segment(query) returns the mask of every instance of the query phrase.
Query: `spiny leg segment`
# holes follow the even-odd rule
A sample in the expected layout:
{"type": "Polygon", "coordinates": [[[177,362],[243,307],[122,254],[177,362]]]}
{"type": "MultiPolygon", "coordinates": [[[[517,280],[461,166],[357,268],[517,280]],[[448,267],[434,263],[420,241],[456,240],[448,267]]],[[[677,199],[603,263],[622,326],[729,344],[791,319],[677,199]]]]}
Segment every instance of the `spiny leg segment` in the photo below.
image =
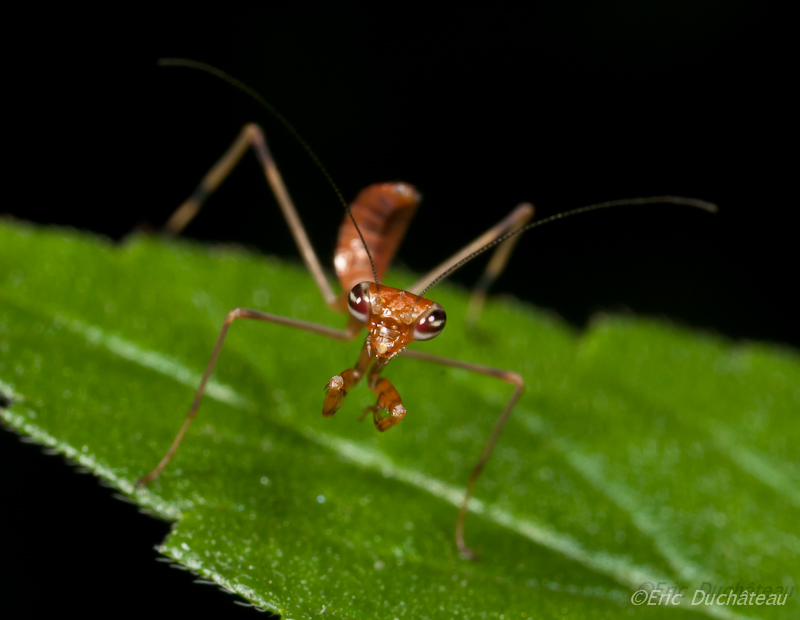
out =
{"type": "Polygon", "coordinates": [[[323,406],[322,415],[328,417],[333,415],[342,406],[344,398],[350,389],[355,386],[367,373],[368,387],[377,395],[377,403],[373,406],[365,408],[360,420],[364,419],[369,412],[373,412],[373,418],[376,428],[382,432],[400,422],[407,413],[396,389],[388,379],[380,376],[381,372],[386,365],[385,361],[379,358],[375,360],[370,356],[368,347],[365,342],[355,366],[345,370],[333,377],[325,387],[327,391],[323,406]],[[389,416],[382,416],[380,411],[389,411],[389,416]]]}
{"type": "Polygon", "coordinates": [[[339,374],[334,376],[324,388],[327,390],[323,405],[322,416],[329,417],[334,415],[338,409],[342,406],[344,398],[350,389],[356,385],[363,377],[371,361],[368,349],[366,343],[362,348],[358,359],[354,367],[346,369],[339,374]]]}
{"type": "Polygon", "coordinates": [[[401,421],[405,416],[407,412],[401,401],[398,391],[388,379],[379,375],[385,365],[376,360],[369,373],[368,382],[370,389],[374,391],[377,397],[377,404],[364,410],[365,415],[372,411],[374,423],[378,431],[384,432],[401,421]],[[390,415],[383,416],[380,411],[387,411],[390,415]]]}

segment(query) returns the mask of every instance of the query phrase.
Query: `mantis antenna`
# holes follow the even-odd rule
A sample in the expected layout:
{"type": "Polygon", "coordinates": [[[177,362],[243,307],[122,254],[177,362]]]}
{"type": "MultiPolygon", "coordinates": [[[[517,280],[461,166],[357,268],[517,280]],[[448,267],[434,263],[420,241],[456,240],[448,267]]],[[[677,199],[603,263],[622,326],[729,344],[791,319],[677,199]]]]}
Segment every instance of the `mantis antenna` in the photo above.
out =
{"type": "Polygon", "coordinates": [[[615,200],[586,206],[550,216],[544,219],[530,223],[518,229],[501,236],[470,254],[447,269],[435,278],[417,297],[415,304],[434,286],[464,265],[481,254],[516,235],[536,227],[541,226],[568,217],[588,212],[611,207],[653,204],[673,204],[684,205],[701,209],[715,214],[718,210],[717,205],[698,199],[674,196],[657,196],[651,197],[615,200]]]}

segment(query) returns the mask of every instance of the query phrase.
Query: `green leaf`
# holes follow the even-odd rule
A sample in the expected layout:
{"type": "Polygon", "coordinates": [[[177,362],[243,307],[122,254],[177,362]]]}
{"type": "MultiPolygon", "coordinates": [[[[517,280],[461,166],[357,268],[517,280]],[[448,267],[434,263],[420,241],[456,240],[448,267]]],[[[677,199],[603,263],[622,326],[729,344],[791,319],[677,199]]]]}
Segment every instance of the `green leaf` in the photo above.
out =
{"type": "MultiPolygon", "coordinates": [[[[511,386],[462,371],[404,359],[393,360],[386,374],[398,388],[409,412],[404,422],[383,435],[355,420],[374,397],[365,387],[353,391],[336,417],[321,418],[322,388],[331,376],[354,363],[362,342],[337,343],[294,330],[247,321],[235,322],[200,412],[174,461],[152,485],[136,489],[134,481],[157,463],[179,428],[227,310],[242,305],[334,326],[345,321],[325,308],[309,276],[299,267],[239,251],[137,237],[120,247],[84,234],[3,224],[0,232],[0,391],[15,402],[1,414],[10,425],[86,466],[157,515],[177,521],[161,552],[256,604],[291,618],[313,618],[321,613],[344,618],[615,618],[625,613],[650,617],[797,618],[797,596],[781,606],[689,605],[703,581],[722,587],[740,583],[783,588],[796,586],[800,511],[800,361],[794,352],[761,345],[732,345],[723,339],[645,320],[604,318],[579,337],[557,319],[519,302],[489,302],[478,338],[462,332],[466,293],[442,284],[433,297],[447,308],[450,325],[441,337],[424,345],[424,350],[521,372],[528,385],[477,487],[467,525],[467,540],[484,558],[471,562],[459,559],[453,540],[456,510],[469,474],[511,386]],[[678,606],[633,606],[629,599],[644,581],[686,585],[687,598],[678,606]]],[[[388,284],[407,285],[410,276],[394,273],[388,284]]]]}

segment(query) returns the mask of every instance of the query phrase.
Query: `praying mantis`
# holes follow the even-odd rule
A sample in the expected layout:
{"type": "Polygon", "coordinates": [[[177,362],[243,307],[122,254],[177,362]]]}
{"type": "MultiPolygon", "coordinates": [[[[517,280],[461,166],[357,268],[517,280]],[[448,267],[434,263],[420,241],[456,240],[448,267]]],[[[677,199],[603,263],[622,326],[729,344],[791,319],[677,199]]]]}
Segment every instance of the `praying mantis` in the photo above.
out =
{"type": "Polygon", "coordinates": [[[422,199],[416,187],[402,182],[373,184],[362,191],[351,205],[347,203],[318,159],[294,129],[252,89],[214,67],[188,60],[164,59],[162,65],[189,67],[210,73],[238,87],[268,108],[295,135],[329,180],[346,212],[339,234],[333,263],[342,291],[335,293],[310,241],[269,148],[263,129],[253,123],[245,126],[229,148],[203,178],[194,193],[174,212],[165,226],[166,233],[179,234],[198,213],[208,197],[219,187],[249,149],[253,150],[304,261],[329,309],[349,315],[346,326],[341,329],[242,307],[234,308],[227,314],[186,418],[166,453],[153,470],[139,480],[140,486],[154,480],[174,457],[200,407],[204,393],[233,322],[244,319],[272,323],[313,333],[338,341],[350,341],[358,337],[366,326],[368,333],[355,364],[332,376],[325,389],[321,415],[331,417],[341,408],[349,391],[365,378],[368,388],[375,393],[376,403],[365,411],[364,417],[371,413],[376,429],[383,433],[402,421],[407,414],[398,389],[382,372],[394,357],[399,356],[460,369],[494,378],[513,388],[470,475],[456,519],[455,540],[460,556],[470,560],[479,556],[465,541],[465,521],[474,488],[525,386],[519,373],[406,348],[412,342],[424,342],[440,335],[446,324],[446,309],[425,296],[431,288],[465,264],[488,250],[495,250],[472,295],[468,310],[468,322],[477,322],[489,288],[508,263],[520,233],[565,217],[614,206],[666,203],[683,205],[714,212],[716,206],[698,199],[667,196],[612,201],[591,205],[532,222],[534,208],[526,202],[517,206],[507,216],[405,290],[385,286],[381,281],[422,199]]]}

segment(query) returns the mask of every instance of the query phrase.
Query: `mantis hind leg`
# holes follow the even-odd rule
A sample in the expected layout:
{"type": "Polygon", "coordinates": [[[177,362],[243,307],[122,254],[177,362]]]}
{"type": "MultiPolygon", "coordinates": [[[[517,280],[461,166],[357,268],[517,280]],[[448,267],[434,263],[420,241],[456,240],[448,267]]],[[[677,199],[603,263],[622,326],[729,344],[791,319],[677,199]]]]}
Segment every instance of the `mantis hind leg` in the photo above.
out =
{"type": "Polygon", "coordinates": [[[340,310],[339,296],[335,294],[328,281],[270,151],[263,130],[257,125],[252,123],[244,126],[240,133],[228,149],[204,176],[198,186],[191,195],[172,215],[164,226],[164,233],[177,236],[194,219],[206,201],[234,169],[248,149],[252,148],[298,247],[304,262],[314,278],[318,288],[329,307],[340,310]]]}

